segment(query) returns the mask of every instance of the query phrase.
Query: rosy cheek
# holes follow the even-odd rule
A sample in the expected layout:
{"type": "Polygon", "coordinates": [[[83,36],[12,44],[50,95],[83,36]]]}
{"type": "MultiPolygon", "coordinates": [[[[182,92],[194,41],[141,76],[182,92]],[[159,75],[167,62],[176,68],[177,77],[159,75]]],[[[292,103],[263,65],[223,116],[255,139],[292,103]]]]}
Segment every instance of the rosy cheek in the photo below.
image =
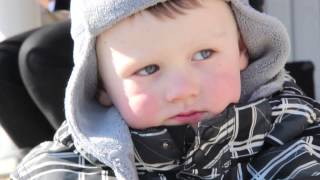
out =
{"type": "Polygon", "coordinates": [[[207,98],[205,100],[209,105],[210,110],[216,114],[220,113],[231,103],[233,103],[238,102],[240,95],[240,81],[239,77],[235,74],[229,74],[224,73],[222,74],[217,74],[212,78],[208,81],[212,83],[207,83],[205,84],[203,89],[206,89],[207,98]]]}
{"type": "Polygon", "coordinates": [[[133,112],[139,116],[139,115],[144,114],[144,116],[149,116],[155,113],[157,108],[156,107],[156,97],[153,95],[144,94],[140,94],[133,97],[129,99],[131,99],[129,103],[130,106],[133,112]]]}
{"type": "Polygon", "coordinates": [[[157,98],[155,95],[147,94],[137,94],[135,95],[131,95],[131,97],[129,97],[128,108],[127,115],[127,119],[129,120],[131,125],[135,127],[145,127],[154,126],[154,121],[153,121],[157,115],[158,111],[159,113],[159,108],[157,98]]]}

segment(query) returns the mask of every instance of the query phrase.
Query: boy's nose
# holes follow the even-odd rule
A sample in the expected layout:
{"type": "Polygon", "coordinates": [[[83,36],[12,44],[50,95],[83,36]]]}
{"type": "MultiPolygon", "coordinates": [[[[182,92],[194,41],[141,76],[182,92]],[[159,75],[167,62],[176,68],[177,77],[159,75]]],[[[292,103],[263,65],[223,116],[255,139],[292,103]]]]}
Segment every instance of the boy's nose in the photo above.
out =
{"type": "Polygon", "coordinates": [[[191,79],[190,76],[178,76],[180,77],[172,78],[168,81],[170,81],[169,85],[167,89],[166,98],[168,102],[175,103],[192,103],[199,93],[199,87],[197,83],[196,84],[195,79],[191,79]]]}

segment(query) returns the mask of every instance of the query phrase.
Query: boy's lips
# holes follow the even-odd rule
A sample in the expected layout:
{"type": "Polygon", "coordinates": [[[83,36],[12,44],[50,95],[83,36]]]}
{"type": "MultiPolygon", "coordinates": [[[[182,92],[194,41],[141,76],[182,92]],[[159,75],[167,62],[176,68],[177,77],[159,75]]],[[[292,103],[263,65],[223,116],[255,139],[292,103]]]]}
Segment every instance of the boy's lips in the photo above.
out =
{"type": "Polygon", "coordinates": [[[190,112],[186,112],[180,113],[176,115],[171,117],[170,119],[180,122],[185,123],[196,123],[200,121],[203,117],[205,113],[205,111],[188,111],[190,112]]]}

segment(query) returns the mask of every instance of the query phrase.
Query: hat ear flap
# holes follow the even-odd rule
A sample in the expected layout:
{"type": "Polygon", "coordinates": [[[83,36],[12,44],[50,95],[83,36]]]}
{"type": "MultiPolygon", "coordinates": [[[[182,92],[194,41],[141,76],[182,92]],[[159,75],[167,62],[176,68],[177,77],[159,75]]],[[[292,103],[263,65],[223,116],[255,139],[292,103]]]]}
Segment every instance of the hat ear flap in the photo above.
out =
{"type": "Polygon", "coordinates": [[[96,96],[97,99],[100,104],[104,106],[108,107],[112,105],[112,102],[107,92],[103,89],[98,89],[96,96]]]}
{"type": "Polygon", "coordinates": [[[112,105],[112,102],[110,96],[109,96],[107,91],[105,87],[104,89],[104,83],[103,85],[102,79],[100,75],[98,75],[98,82],[97,87],[96,98],[101,105],[108,107],[112,105]]]}

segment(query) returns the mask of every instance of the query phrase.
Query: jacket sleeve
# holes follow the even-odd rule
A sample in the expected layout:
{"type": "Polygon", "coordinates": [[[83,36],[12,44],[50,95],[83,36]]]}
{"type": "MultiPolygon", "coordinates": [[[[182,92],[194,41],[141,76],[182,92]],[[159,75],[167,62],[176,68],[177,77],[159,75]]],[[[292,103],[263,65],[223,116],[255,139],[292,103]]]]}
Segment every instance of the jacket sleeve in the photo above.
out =
{"type": "MultiPolygon", "coordinates": [[[[83,180],[90,179],[113,179],[114,175],[113,171],[108,167],[101,164],[94,163],[90,162],[79,153],[75,148],[73,144],[71,136],[67,132],[64,127],[60,127],[55,136],[54,141],[44,142],[32,149],[22,160],[16,169],[11,175],[10,178],[13,179],[26,180],[30,179],[39,180],[64,180],[64,179],[68,180],[83,179],[83,180]]],[[[67,123],[65,123],[61,126],[63,126],[67,123]]]]}

